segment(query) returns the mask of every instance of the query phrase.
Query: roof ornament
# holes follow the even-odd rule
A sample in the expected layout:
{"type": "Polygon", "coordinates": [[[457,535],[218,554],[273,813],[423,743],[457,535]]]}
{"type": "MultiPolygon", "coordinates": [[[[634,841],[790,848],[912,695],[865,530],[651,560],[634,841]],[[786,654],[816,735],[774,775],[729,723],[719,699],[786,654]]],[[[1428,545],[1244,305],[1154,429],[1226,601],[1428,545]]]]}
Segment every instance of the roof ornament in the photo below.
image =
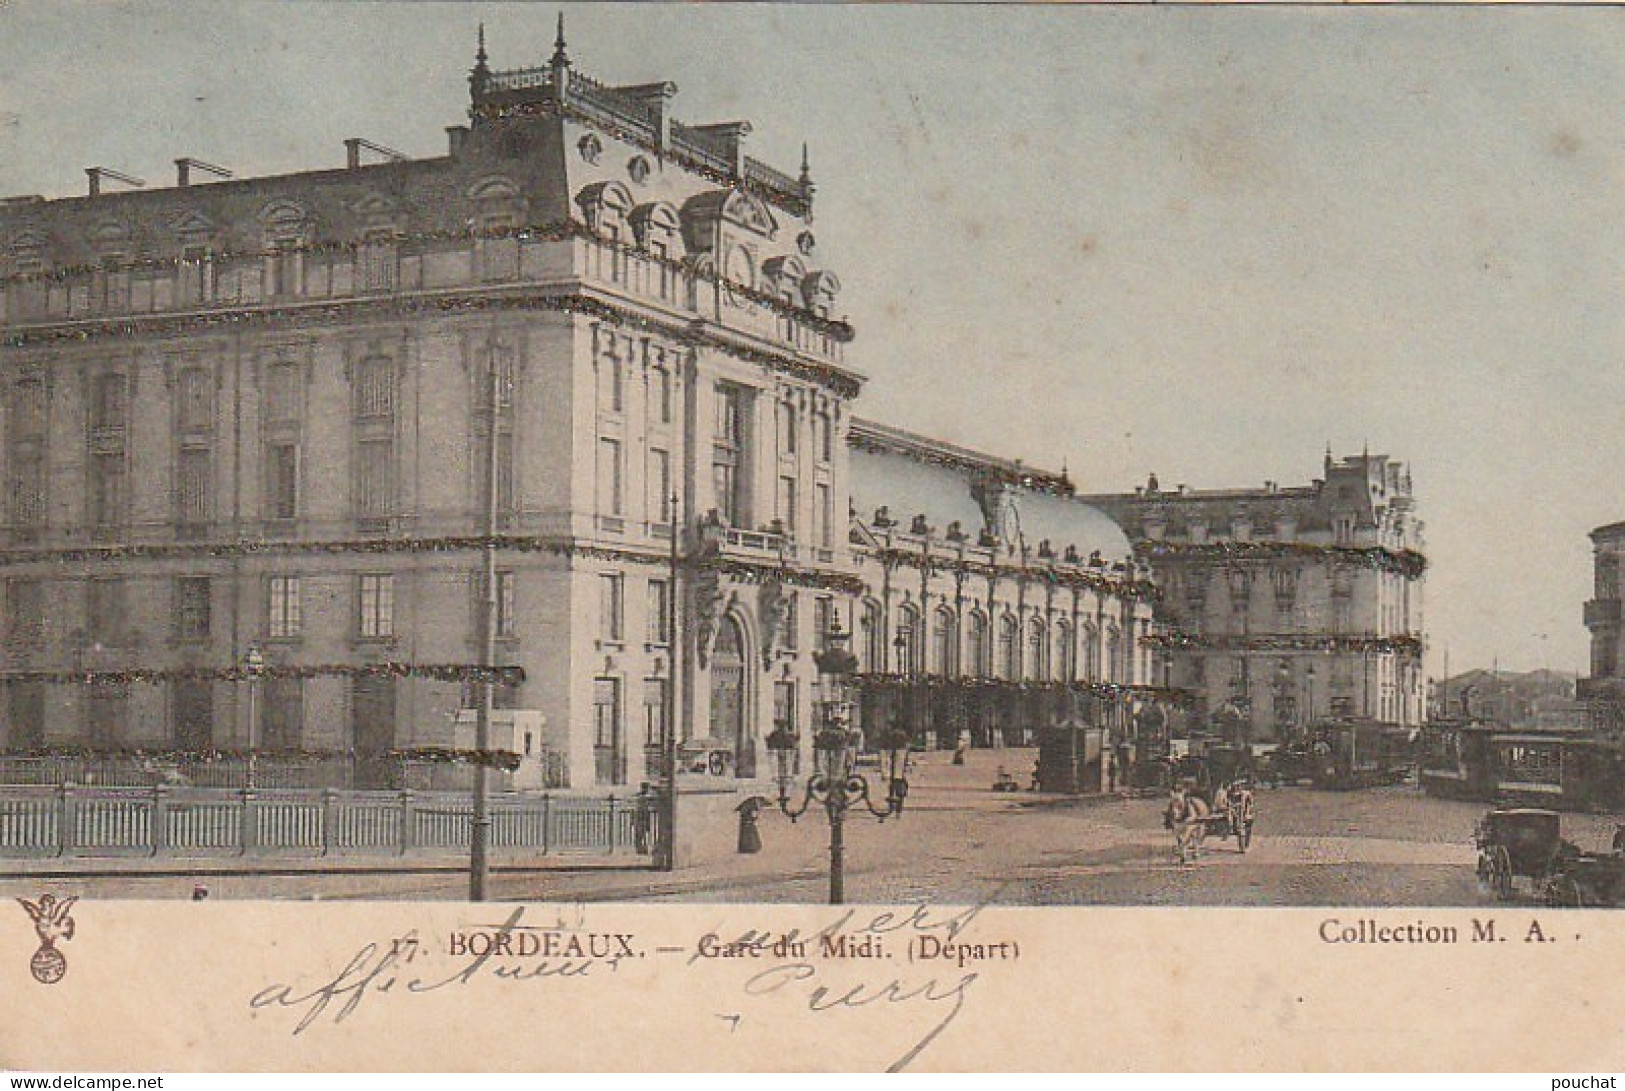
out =
{"type": "Polygon", "coordinates": [[[811,182],[808,144],[803,141],[799,180],[804,186],[811,182]]]}
{"type": "Polygon", "coordinates": [[[568,67],[571,63],[567,54],[564,30],[564,17],[561,9],[557,17],[557,29],[554,54],[549,62],[553,67],[568,67]]]}
{"type": "Polygon", "coordinates": [[[478,45],[476,55],[476,62],[468,77],[474,106],[478,107],[481,98],[487,90],[490,74],[486,49],[484,26],[482,21],[478,27],[478,45]]]}

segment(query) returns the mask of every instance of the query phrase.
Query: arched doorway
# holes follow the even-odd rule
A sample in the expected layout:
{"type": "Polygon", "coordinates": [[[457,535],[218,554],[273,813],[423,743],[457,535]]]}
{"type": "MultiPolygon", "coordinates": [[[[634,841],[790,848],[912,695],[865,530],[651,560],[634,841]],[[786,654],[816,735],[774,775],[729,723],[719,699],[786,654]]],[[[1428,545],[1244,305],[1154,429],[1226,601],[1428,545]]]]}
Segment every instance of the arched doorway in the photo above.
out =
{"type": "Polygon", "coordinates": [[[735,774],[740,777],[754,777],[756,761],[754,737],[750,727],[746,663],[745,636],[737,618],[729,617],[723,620],[716,641],[711,663],[711,737],[733,747],[735,774]]]}

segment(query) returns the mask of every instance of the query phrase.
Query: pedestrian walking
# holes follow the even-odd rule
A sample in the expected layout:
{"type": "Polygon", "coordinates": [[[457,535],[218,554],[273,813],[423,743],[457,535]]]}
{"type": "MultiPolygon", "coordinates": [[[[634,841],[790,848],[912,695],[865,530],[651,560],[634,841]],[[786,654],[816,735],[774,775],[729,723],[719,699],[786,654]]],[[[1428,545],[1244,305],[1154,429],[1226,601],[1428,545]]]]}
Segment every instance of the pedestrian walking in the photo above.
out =
{"type": "Polygon", "coordinates": [[[751,796],[737,805],[736,810],[739,815],[737,850],[738,854],[756,854],[762,850],[762,842],[758,826],[758,812],[769,802],[760,796],[751,796]]]}

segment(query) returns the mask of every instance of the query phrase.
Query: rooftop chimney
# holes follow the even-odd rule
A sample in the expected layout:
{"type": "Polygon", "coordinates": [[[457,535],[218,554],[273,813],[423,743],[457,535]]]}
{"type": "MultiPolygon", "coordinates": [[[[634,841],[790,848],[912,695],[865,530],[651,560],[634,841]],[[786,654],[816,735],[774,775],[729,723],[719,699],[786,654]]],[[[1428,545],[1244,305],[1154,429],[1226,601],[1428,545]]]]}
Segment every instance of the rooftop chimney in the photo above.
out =
{"type": "Polygon", "coordinates": [[[469,126],[464,125],[447,126],[445,131],[448,137],[448,149],[451,156],[455,157],[461,154],[466,139],[470,131],[469,126]]]}
{"type": "Polygon", "coordinates": [[[230,178],[234,175],[230,170],[190,157],[184,157],[174,160],[177,171],[177,186],[183,188],[190,185],[190,170],[195,167],[199,170],[216,176],[220,178],[230,178]]]}
{"type": "Polygon", "coordinates": [[[730,162],[732,175],[736,178],[742,178],[744,173],[744,140],[753,129],[748,121],[735,121],[693,127],[693,131],[715,147],[730,162]]]}
{"type": "Polygon", "coordinates": [[[358,169],[361,165],[361,153],[363,149],[379,154],[391,162],[403,162],[409,158],[405,154],[363,138],[347,138],[344,142],[346,149],[346,164],[348,169],[358,169]]]}
{"type": "Polygon", "coordinates": [[[88,180],[88,193],[90,197],[100,196],[102,179],[104,178],[120,182],[137,188],[144,187],[146,183],[142,180],[104,167],[85,168],[88,180]]]}

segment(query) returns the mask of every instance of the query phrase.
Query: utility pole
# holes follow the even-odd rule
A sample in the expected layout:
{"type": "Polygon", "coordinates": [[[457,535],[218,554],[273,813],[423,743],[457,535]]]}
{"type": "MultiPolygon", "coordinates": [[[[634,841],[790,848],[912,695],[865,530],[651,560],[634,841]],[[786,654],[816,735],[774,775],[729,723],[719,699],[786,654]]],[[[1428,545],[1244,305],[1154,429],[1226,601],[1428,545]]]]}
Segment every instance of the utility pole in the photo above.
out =
{"type": "Polygon", "coordinates": [[[680,516],[678,493],[674,488],[669,498],[670,549],[669,554],[668,604],[669,676],[665,694],[664,731],[662,741],[662,812],[656,866],[661,871],[675,870],[676,825],[677,819],[677,778],[679,759],[677,713],[679,708],[677,694],[684,636],[680,624],[680,535],[685,524],[680,516]]]}
{"type": "Polygon", "coordinates": [[[491,824],[489,813],[489,771],[487,760],[490,743],[490,723],[493,704],[493,680],[496,627],[496,540],[498,517],[498,484],[499,462],[498,430],[501,401],[500,376],[495,352],[487,351],[489,428],[486,473],[480,655],[481,676],[477,686],[478,702],[476,711],[473,810],[470,844],[470,901],[485,901],[488,875],[488,841],[491,824]]]}

